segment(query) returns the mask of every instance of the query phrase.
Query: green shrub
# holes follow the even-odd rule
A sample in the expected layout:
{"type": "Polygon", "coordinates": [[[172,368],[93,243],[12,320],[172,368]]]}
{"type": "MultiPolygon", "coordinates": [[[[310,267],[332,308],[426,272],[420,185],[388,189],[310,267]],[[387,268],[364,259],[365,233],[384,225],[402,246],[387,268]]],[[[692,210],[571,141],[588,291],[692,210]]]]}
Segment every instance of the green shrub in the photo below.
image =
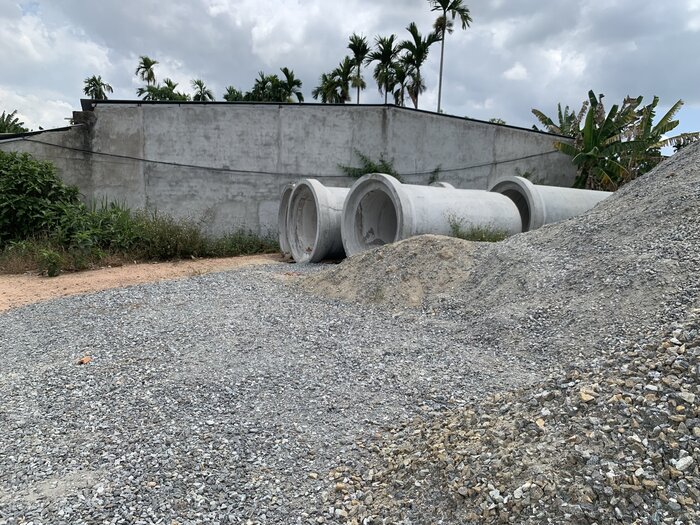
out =
{"type": "Polygon", "coordinates": [[[71,230],[71,226],[66,222],[77,217],[81,217],[85,206],[80,202],[77,188],[65,185],[58,177],[54,166],[50,163],[36,160],[26,153],[8,153],[0,151],[0,248],[8,242],[19,241],[35,236],[48,233],[58,229],[71,230]]]}
{"type": "Polygon", "coordinates": [[[360,167],[354,167],[339,165],[340,170],[347,176],[355,178],[359,178],[366,174],[375,173],[382,173],[392,176],[401,182],[400,176],[394,167],[393,163],[393,159],[389,160],[385,159],[383,155],[380,156],[378,161],[374,161],[368,156],[355,149],[353,151],[360,161],[360,167]]]}
{"type": "Polygon", "coordinates": [[[105,261],[163,260],[198,257],[221,257],[280,251],[277,241],[271,237],[261,237],[249,232],[237,231],[213,239],[206,236],[198,223],[192,220],[177,219],[155,212],[132,212],[124,204],[103,201],[99,207],[88,208],[80,202],[77,189],[63,184],[50,163],[37,161],[27,154],[9,154],[0,152],[0,272],[15,273],[37,268],[51,277],[63,270],[81,270],[101,264],[105,261]]]}
{"type": "Polygon", "coordinates": [[[43,249],[39,251],[38,266],[40,271],[50,277],[58,276],[65,264],[63,257],[57,252],[51,249],[43,249]]]}

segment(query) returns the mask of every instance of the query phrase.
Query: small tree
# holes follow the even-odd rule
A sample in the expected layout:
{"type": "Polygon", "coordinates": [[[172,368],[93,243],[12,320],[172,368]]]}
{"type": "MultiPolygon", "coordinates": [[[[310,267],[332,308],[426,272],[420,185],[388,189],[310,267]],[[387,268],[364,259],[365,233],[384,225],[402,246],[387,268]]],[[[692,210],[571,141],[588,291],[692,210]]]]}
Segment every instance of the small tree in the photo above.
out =
{"type": "Polygon", "coordinates": [[[666,134],[676,128],[679,123],[674,117],[683,104],[682,100],[677,101],[665,115],[654,125],[656,109],[659,99],[655,96],[651,104],[641,107],[642,97],[626,97],[621,105],[613,105],[607,113],[602,103],[603,95],[597,96],[590,90],[588,101],[584,103],[578,115],[569,112],[567,106],[563,112],[558,105],[559,126],[555,125],[553,121],[538,110],[532,111],[549,131],[572,136],[573,142],[556,141],[553,147],[570,156],[577,169],[578,173],[573,187],[611,190],[615,190],[627,182],[648,172],[662,161],[661,148],[675,144],[680,140],[688,140],[699,135],[698,133],[685,134],[679,137],[666,138],[666,134]]]}
{"type": "Polygon", "coordinates": [[[419,95],[425,91],[426,87],[425,83],[421,74],[421,68],[427,59],[429,52],[429,47],[440,40],[440,36],[435,33],[430,33],[424,38],[420,33],[416,25],[413,21],[407,28],[411,39],[400,42],[399,49],[406,52],[403,59],[410,69],[410,76],[411,80],[408,86],[408,93],[416,109],[418,108],[418,101],[419,95]]]}
{"type": "Polygon", "coordinates": [[[97,76],[94,75],[84,80],[84,87],[83,91],[85,95],[90,97],[93,100],[107,100],[107,93],[113,93],[113,88],[107,83],[102,80],[101,76],[97,75],[97,76]]]}
{"type": "Polygon", "coordinates": [[[228,86],[223,96],[223,99],[228,102],[239,102],[244,100],[244,93],[233,86],[228,86]]]}
{"type": "Polygon", "coordinates": [[[149,85],[156,85],[156,80],[154,68],[158,63],[158,61],[154,60],[147,56],[140,56],[138,65],[136,69],[135,73],[141,80],[145,82],[149,85]]]}
{"type": "Polygon", "coordinates": [[[195,79],[191,81],[192,88],[194,89],[194,93],[193,100],[202,102],[205,101],[213,101],[214,97],[213,93],[205,84],[203,80],[199,79],[195,79]]]}
{"type": "Polygon", "coordinates": [[[25,133],[29,130],[24,126],[24,122],[21,122],[17,116],[17,110],[15,110],[7,114],[4,110],[0,116],[0,134],[6,134],[25,133]]]}
{"type": "Polygon", "coordinates": [[[377,83],[380,93],[384,94],[384,103],[387,104],[389,93],[394,89],[393,76],[393,69],[400,50],[396,41],[397,36],[393,34],[388,37],[376,37],[375,40],[374,50],[368,54],[366,60],[367,64],[378,62],[374,69],[373,76],[377,83]]]}
{"type": "Polygon", "coordinates": [[[360,104],[360,91],[366,88],[366,83],[362,77],[361,70],[364,63],[365,63],[370,52],[370,49],[366,38],[355,33],[352,34],[350,38],[348,46],[353,55],[353,60],[357,68],[357,72],[352,79],[352,84],[357,90],[357,104],[360,104]]]}

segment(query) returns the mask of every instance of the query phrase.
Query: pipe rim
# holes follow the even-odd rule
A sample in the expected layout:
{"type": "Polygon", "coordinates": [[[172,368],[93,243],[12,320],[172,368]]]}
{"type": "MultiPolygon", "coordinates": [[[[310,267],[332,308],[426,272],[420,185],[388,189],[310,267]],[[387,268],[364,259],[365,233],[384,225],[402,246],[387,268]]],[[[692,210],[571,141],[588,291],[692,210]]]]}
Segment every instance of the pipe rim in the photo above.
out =
{"type": "Polygon", "coordinates": [[[512,176],[506,176],[497,180],[488,191],[500,193],[510,198],[517,206],[521,216],[522,222],[522,231],[525,232],[540,228],[545,224],[545,208],[541,197],[534,184],[528,180],[522,177],[512,176]],[[512,194],[515,193],[521,199],[520,203],[512,194]],[[521,203],[525,205],[527,210],[521,209],[521,203]]]}
{"type": "Polygon", "coordinates": [[[328,208],[329,198],[325,187],[317,179],[303,179],[298,181],[290,197],[289,211],[287,217],[287,234],[291,252],[295,261],[299,263],[320,261],[324,254],[318,253],[319,242],[321,233],[321,227],[325,220],[324,211],[328,208]],[[315,231],[312,245],[307,248],[302,248],[303,242],[297,234],[301,223],[297,220],[298,214],[304,212],[297,201],[301,198],[304,192],[309,192],[314,207],[315,221],[315,231]]]}
{"type": "Polygon", "coordinates": [[[278,237],[281,253],[286,256],[291,254],[290,246],[287,234],[287,221],[291,195],[297,183],[288,183],[283,188],[281,193],[279,209],[278,210],[278,237]]]}
{"type": "Polygon", "coordinates": [[[395,178],[389,175],[378,173],[371,173],[363,176],[352,186],[344,202],[341,225],[342,242],[348,257],[375,247],[362,240],[358,234],[358,225],[356,220],[360,205],[365,197],[374,192],[380,192],[389,200],[395,215],[396,226],[394,235],[391,241],[381,243],[386,244],[398,241],[408,236],[406,232],[411,232],[413,224],[412,204],[410,200],[402,189],[402,184],[395,178]]]}

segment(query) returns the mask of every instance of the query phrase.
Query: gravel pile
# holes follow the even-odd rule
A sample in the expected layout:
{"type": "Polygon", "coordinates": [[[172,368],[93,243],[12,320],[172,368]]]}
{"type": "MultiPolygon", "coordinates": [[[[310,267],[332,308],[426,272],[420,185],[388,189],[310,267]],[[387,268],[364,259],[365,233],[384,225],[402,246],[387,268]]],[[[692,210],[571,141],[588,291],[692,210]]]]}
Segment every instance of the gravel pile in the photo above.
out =
{"type": "Polygon", "coordinates": [[[526,388],[493,396],[472,406],[440,412],[407,423],[387,434],[383,440],[363,444],[373,453],[373,461],[354,469],[341,466],[331,472],[330,501],[337,515],[352,523],[604,523],[675,523],[694,524],[700,522],[700,309],[688,321],[675,324],[660,345],[644,343],[601,355],[584,368],[573,367],[526,388]]]}
{"type": "Polygon", "coordinates": [[[485,354],[434,319],[410,312],[398,316],[380,309],[311,297],[286,284],[299,273],[317,270],[281,264],[71,297],[1,313],[0,319],[0,525],[32,524],[161,523],[167,524],[318,523],[331,519],[322,498],[329,470],[340,463],[354,464],[368,453],[354,444],[363,436],[371,436],[417,414],[463,404],[483,394],[533,380],[529,373],[485,354]],[[93,359],[85,365],[77,363],[87,355],[93,359]]]}
{"type": "Polygon", "coordinates": [[[353,258],[328,270],[280,264],[63,299],[0,313],[0,524],[266,524],[362,522],[420,523],[531,519],[533,523],[665,521],[690,522],[697,511],[697,363],[696,319],[677,327],[665,346],[657,349],[669,321],[683,319],[698,302],[700,259],[700,145],[692,147],[602,203],[591,214],[489,246],[436,237],[419,238],[353,258]]]}
{"type": "Polygon", "coordinates": [[[668,319],[682,319],[700,293],[700,146],[696,145],[662,163],[655,171],[627,185],[584,215],[497,243],[472,243],[456,239],[421,236],[350,258],[334,268],[309,277],[302,285],[308,292],[372,304],[382,304],[391,309],[416,307],[462,330],[486,352],[496,355],[505,349],[527,362],[535,357],[537,368],[545,361],[554,367],[564,359],[584,360],[621,339],[634,340],[640,331],[664,326],[668,319]]]}

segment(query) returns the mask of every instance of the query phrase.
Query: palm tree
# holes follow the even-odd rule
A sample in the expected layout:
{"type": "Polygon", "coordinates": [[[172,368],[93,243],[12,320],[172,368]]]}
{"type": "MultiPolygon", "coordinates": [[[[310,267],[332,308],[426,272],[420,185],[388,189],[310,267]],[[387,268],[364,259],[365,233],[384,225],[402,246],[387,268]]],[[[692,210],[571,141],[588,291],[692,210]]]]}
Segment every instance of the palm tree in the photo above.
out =
{"type": "Polygon", "coordinates": [[[351,100],[350,91],[350,86],[353,76],[354,61],[347,55],[340,64],[333,70],[332,75],[338,87],[340,94],[340,102],[344,103],[351,100]]]}
{"type": "Polygon", "coordinates": [[[205,83],[200,79],[195,79],[191,81],[191,85],[194,90],[193,101],[214,101],[213,93],[210,89],[206,87],[205,83]]]}
{"type": "Polygon", "coordinates": [[[377,62],[373,74],[374,79],[377,81],[379,92],[384,94],[384,103],[388,104],[388,95],[390,90],[391,74],[392,68],[398,54],[399,50],[396,44],[396,35],[393,34],[388,37],[375,37],[375,49],[367,55],[366,62],[369,64],[373,62],[377,62]]]}
{"type": "Polygon", "coordinates": [[[228,102],[238,102],[244,100],[244,93],[237,89],[233,86],[228,86],[224,95],[223,94],[223,99],[228,102]]]}
{"type": "Polygon", "coordinates": [[[284,76],[284,86],[287,92],[287,96],[285,101],[290,102],[292,97],[292,96],[296,96],[298,102],[303,104],[304,100],[303,94],[301,91],[302,81],[296,78],[293,71],[288,69],[286,66],[280,69],[284,76]]]}
{"type": "Polygon", "coordinates": [[[152,85],[147,85],[142,87],[137,88],[137,96],[142,97],[144,101],[152,101],[163,100],[162,95],[162,89],[160,86],[152,85]]]}
{"type": "Polygon", "coordinates": [[[395,89],[393,93],[395,104],[398,106],[405,106],[405,93],[408,85],[408,81],[410,78],[410,68],[404,64],[403,61],[399,60],[393,64],[392,71],[393,75],[392,82],[395,89]]]}
{"type": "Polygon", "coordinates": [[[361,74],[361,68],[367,59],[370,49],[366,38],[355,33],[350,38],[348,46],[352,53],[354,62],[357,67],[357,73],[352,80],[352,85],[357,88],[357,104],[360,104],[360,93],[361,89],[365,89],[366,85],[361,74]]]}
{"type": "Polygon", "coordinates": [[[106,93],[112,93],[113,89],[110,85],[102,81],[101,76],[94,76],[84,79],[84,94],[94,100],[107,100],[107,96],[106,93]]]}
{"type": "Polygon", "coordinates": [[[405,51],[404,61],[410,68],[411,82],[408,87],[408,93],[413,102],[415,108],[418,109],[418,98],[420,93],[424,92],[426,87],[421,74],[420,69],[428,57],[429,49],[431,45],[440,40],[439,34],[431,33],[423,38],[414,22],[407,27],[412,39],[403,41],[399,45],[399,49],[405,51]]]}
{"type": "Polygon", "coordinates": [[[4,110],[0,116],[0,134],[9,133],[7,134],[24,133],[29,130],[24,126],[24,122],[20,122],[17,116],[17,110],[15,110],[7,114],[4,110]]]}
{"type": "Polygon", "coordinates": [[[155,85],[147,85],[137,89],[137,95],[141,97],[146,101],[186,101],[190,100],[190,96],[187,94],[175,91],[178,85],[173,80],[166,78],[163,85],[159,84],[155,85]]]}
{"type": "Polygon", "coordinates": [[[158,64],[157,60],[153,60],[147,56],[140,56],[140,61],[135,73],[140,79],[144,81],[149,85],[155,85],[156,79],[154,70],[154,66],[158,64]]]}
{"type": "Polygon", "coordinates": [[[438,101],[437,109],[438,113],[441,111],[441,102],[445,39],[446,33],[452,33],[453,22],[458,16],[461,22],[462,29],[465,31],[472,21],[468,7],[462,4],[462,0],[429,0],[432,7],[431,11],[439,11],[443,13],[437,20],[435,24],[436,32],[441,41],[441,53],[439,78],[438,101]],[[449,14],[451,20],[447,19],[449,14]]]}
{"type": "Polygon", "coordinates": [[[335,80],[333,74],[323,73],[320,78],[319,84],[312,92],[312,97],[316,100],[320,98],[321,103],[340,103],[342,102],[338,84],[335,80]]]}

